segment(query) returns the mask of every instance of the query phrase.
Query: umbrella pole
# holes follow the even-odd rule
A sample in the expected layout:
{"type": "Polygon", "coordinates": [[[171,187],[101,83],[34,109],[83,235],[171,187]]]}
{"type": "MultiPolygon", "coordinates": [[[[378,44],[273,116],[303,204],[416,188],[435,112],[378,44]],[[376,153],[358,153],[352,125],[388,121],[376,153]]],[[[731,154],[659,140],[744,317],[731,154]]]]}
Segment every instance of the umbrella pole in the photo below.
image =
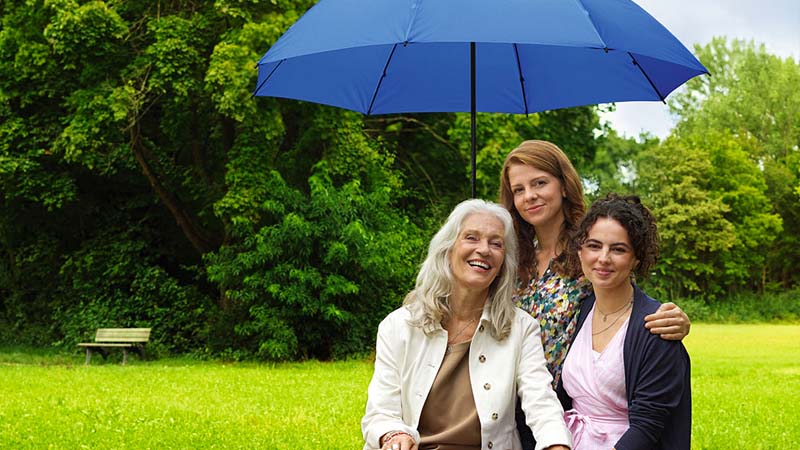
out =
{"type": "Polygon", "coordinates": [[[471,194],[472,198],[476,198],[476,65],[475,60],[476,50],[476,46],[475,42],[470,42],[470,73],[471,117],[471,194]]]}

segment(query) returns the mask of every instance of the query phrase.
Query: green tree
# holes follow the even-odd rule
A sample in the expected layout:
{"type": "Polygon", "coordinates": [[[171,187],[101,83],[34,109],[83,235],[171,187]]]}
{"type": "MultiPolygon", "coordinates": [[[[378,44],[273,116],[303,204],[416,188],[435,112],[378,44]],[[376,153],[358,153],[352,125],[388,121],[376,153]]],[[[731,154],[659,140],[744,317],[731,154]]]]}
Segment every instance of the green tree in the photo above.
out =
{"type": "Polygon", "coordinates": [[[401,185],[392,168],[393,159],[375,140],[368,140],[363,132],[361,119],[353,113],[321,108],[299,145],[313,150],[321,139],[328,143],[324,158],[313,168],[306,191],[289,186],[277,171],[270,171],[263,187],[271,194],[256,207],[241,209],[237,193],[231,192],[216,204],[218,214],[231,218],[237,241],[206,255],[210,279],[223,288],[233,305],[227,313],[233,323],[233,332],[218,350],[234,353],[252,353],[267,359],[283,359],[299,357],[339,357],[367,351],[372,340],[376,323],[397,305],[410,286],[424,242],[419,229],[393,207],[392,198],[401,185]]]}
{"type": "MultiPolygon", "coordinates": [[[[282,99],[252,97],[258,59],[314,1],[217,0],[210,2],[34,0],[0,2],[0,326],[2,340],[70,344],[86,338],[98,325],[153,325],[153,339],[167,351],[214,351],[245,358],[337,357],[369,351],[378,319],[400,303],[410,285],[425,242],[447,212],[469,192],[464,115],[438,114],[367,117],[329,107],[282,99]]],[[[521,117],[491,116],[481,126],[481,194],[495,199],[498,163],[520,139],[541,138],[556,141],[578,162],[592,160],[597,113],[593,108],[576,108],[521,117]]]]}
{"type": "Polygon", "coordinates": [[[736,137],[726,132],[711,132],[701,135],[672,137],[642,153],[637,163],[637,190],[652,209],[658,220],[662,252],[657,275],[652,282],[663,291],[667,298],[674,299],[692,295],[713,299],[722,293],[738,289],[752,289],[761,286],[768,248],[781,230],[781,218],[772,213],[763,174],[736,137]]]}
{"type": "Polygon", "coordinates": [[[581,169],[581,176],[585,179],[586,195],[589,200],[603,196],[610,192],[629,193],[633,191],[637,176],[636,160],[643,151],[659,144],[659,139],[648,135],[642,135],[638,139],[620,137],[614,129],[606,129],[603,135],[597,139],[598,145],[592,163],[581,169]]]}
{"type": "MultiPolygon", "coordinates": [[[[267,150],[280,139],[282,125],[279,114],[260,115],[248,88],[256,81],[252,63],[297,16],[294,8],[309,5],[276,1],[263,6],[255,2],[118,2],[51,0],[30,2],[3,2],[0,35],[0,156],[0,247],[4,256],[0,265],[0,320],[10,324],[10,336],[26,336],[34,342],[70,342],[99,323],[131,324],[145,319],[158,323],[158,315],[148,305],[121,310],[114,305],[141,297],[142,279],[163,285],[159,308],[172,301],[173,314],[207,311],[207,298],[215,289],[198,276],[202,262],[200,256],[230,239],[226,218],[215,215],[214,203],[224,195],[228,154],[243,154],[241,142],[259,142],[267,150]],[[93,312],[80,331],[71,325],[60,328],[66,316],[78,310],[93,312]],[[117,264],[109,255],[125,255],[125,264],[117,264]],[[226,65],[232,79],[222,80],[226,65]],[[187,290],[185,296],[166,286],[187,290]]],[[[186,349],[177,340],[174,349],[186,349]]],[[[165,334],[176,330],[161,327],[165,334]]]]}
{"type": "Polygon", "coordinates": [[[716,38],[706,46],[696,47],[695,52],[711,73],[712,77],[698,77],[688,81],[686,90],[671,97],[670,108],[682,118],[676,129],[676,135],[702,134],[715,130],[728,130],[750,157],[761,169],[768,188],[766,192],[775,212],[782,217],[783,231],[777,235],[770,247],[766,271],[762,275],[764,282],[788,287],[796,285],[800,279],[795,268],[800,262],[800,192],[800,90],[800,64],[792,58],[782,58],[768,53],[764,46],[739,40],[728,41],[723,38],[716,38]]]}

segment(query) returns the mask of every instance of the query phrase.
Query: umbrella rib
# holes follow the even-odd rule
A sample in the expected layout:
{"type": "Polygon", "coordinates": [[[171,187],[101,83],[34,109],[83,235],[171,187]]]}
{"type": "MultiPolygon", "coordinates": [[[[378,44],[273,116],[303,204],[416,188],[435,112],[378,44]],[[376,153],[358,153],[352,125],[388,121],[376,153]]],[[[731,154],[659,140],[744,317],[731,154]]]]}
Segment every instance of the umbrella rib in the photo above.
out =
{"type": "Polygon", "coordinates": [[[525,80],[521,70],[521,64],[518,51],[518,47],[517,43],[514,43],[513,46],[514,49],[516,62],[518,70],[523,102],[526,116],[529,114],[527,102],[527,98],[525,88],[525,80]]]}
{"type": "Polygon", "coordinates": [[[630,51],[626,53],[631,57],[633,63],[641,72],[645,77],[655,92],[658,96],[662,103],[666,104],[664,96],[660,92],[652,80],[630,51]]]}
{"type": "Polygon", "coordinates": [[[255,96],[264,85],[268,81],[278,68],[285,60],[286,59],[282,59],[273,69],[265,79],[258,85],[256,89],[251,96],[251,98],[255,96]]]}
{"type": "Polygon", "coordinates": [[[608,46],[607,44],[601,35],[596,24],[595,24],[593,19],[586,7],[583,3],[584,0],[576,0],[576,2],[580,7],[586,15],[590,24],[591,24],[594,31],[598,39],[603,45],[604,50],[606,50],[606,54],[608,51],[608,46]]]}
{"type": "Polygon", "coordinates": [[[416,20],[418,14],[421,8],[420,6],[421,0],[416,0],[412,2],[411,7],[412,11],[408,26],[405,34],[404,45],[405,47],[409,42],[409,38],[411,35],[412,28],[416,20]]]}
{"type": "Polygon", "coordinates": [[[397,46],[397,44],[394,44],[385,64],[383,70],[382,74],[375,89],[368,109],[366,114],[370,115],[379,90],[383,81],[386,76],[387,70],[397,46]]]}

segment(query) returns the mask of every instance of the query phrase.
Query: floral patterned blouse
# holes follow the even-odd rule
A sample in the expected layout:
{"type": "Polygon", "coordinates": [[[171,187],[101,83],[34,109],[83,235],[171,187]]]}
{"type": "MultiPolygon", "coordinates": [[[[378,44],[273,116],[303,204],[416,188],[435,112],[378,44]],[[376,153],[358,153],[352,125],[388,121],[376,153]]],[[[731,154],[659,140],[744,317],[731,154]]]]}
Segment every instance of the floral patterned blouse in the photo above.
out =
{"type": "Polygon", "coordinates": [[[537,279],[532,279],[527,286],[522,286],[518,279],[517,290],[513,298],[516,305],[533,316],[540,324],[542,342],[548,369],[553,377],[553,387],[557,385],[561,375],[562,365],[574,334],[580,305],[584,299],[592,293],[591,283],[584,277],[574,279],[560,275],[551,269],[552,259],[543,275],[537,279]]]}

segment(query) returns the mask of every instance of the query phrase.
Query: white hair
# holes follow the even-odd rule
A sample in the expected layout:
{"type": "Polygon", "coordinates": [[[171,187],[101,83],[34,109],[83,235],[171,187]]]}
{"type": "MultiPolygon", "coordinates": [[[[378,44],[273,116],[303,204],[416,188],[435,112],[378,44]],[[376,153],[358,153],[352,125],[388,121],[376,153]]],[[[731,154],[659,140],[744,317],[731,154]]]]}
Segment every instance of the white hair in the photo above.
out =
{"type": "Polygon", "coordinates": [[[490,333],[496,340],[501,340],[509,335],[514,314],[512,295],[517,274],[518,256],[518,245],[512,217],[504,207],[498,204],[479,199],[471,199],[462,202],[456,206],[444,224],[431,240],[426,258],[422,264],[416,280],[415,288],[405,297],[404,304],[412,313],[411,325],[419,327],[427,334],[433,333],[442,321],[450,316],[449,298],[453,288],[454,278],[450,265],[450,254],[461,231],[464,222],[470,215],[478,213],[487,213],[495,217],[503,224],[504,230],[503,234],[505,253],[503,265],[489,288],[489,301],[490,333]]]}

